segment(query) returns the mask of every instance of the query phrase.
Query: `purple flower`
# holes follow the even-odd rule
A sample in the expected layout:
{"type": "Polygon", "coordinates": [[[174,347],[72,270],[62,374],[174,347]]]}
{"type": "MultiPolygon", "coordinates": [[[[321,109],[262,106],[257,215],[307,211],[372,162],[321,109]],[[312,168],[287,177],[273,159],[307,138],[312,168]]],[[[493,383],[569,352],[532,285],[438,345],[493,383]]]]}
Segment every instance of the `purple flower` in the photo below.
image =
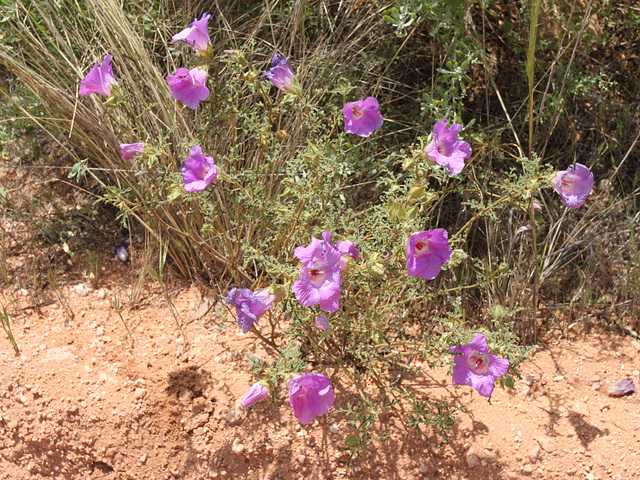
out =
{"type": "Polygon", "coordinates": [[[343,108],[343,113],[345,124],[345,131],[363,137],[369,136],[383,125],[384,120],[379,110],[379,104],[376,98],[372,97],[354,102],[345,104],[343,108]]]}
{"type": "Polygon", "coordinates": [[[211,16],[210,14],[204,13],[199,21],[195,19],[188,27],[172,37],[172,42],[184,41],[190,45],[195,50],[207,51],[210,41],[208,27],[208,22],[211,16]]]}
{"type": "Polygon", "coordinates": [[[274,307],[275,295],[271,294],[268,289],[264,289],[253,292],[249,289],[244,289],[232,288],[229,292],[226,298],[226,302],[236,308],[237,322],[245,335],[254,323],[257,324],[261,316],[268,310],[274,307]]]}
{"type": "Polygon", "coordinates": [[[124,263],[127,262],[129,254],[129,248],[128,244],[125,239],[123,237],[121,242],[117,247],[116,245],[114,253],[120,261],[124,263]]]}
{"type": "Polygon", "coordinates": [[[268,388],[260,382],[256,382],[256,383],[252,385],[242,398],[241,403],[243,407],[247,407],[253,404],[263,400],[267,398],[269,394],[268,388]]]}
{"type": "Polygon", "coordinates": [[[435,278],[441,271],[441,267],[449,261],[452,254],[452,250],[448,244],[448,232],[444,229],[440,228],[438,229],[425,231],[414,234],[406,240],[407,266],[408,275],[431,280],[435,278]]]}
{"type": "Polygon", "coordinates": [[[145,146],[145,143],[134,143],[132,144],[120,144],[121,153],[122,157],[121,156],[122,160],[131,160],[136,156],[142,153],[145,146]]]}
{"type": "Polygon", "coordinates": [[[266,77],[279,89],[289,93],[295,92],[292,83],[294,76],[292,69],[289,63],[289,57],[285,58],[277,53],[272,56],[272,68],[261,76],[266,77]]]}
{"type": "Polygon", "coordinates": [[[294,254],[302,263],[300,271],[300,279],[293,284],[293,291],[301,306],[306,307],[318,304],[325,312],[332,313],[338,310],[340,297],[340,287],[342,282],[340,261],[341,255],[330,243],[331,231],[322,232],[323,241],[313,238],[309,247],[297,247],[294,254]]]}
{"type": "Polygon", "coordinates": [[[190,70],[183,68],[178,68],[175,75],[169,74],[167,79],[168,83],[171,87],[171,93],[174,98],[186,104],[189,108],[196,109],[199,102],[207,99],[209,95],[209,90],[206,86],[207,76],[207,71],[197,68],[190,70]]]}
{"type": "Polygon", "coordinates": [[[204,191],[212,182],[215,183],[218,169],[215,165],[212,157],[204,155],[200,146],[195,145],[190,149],[190,157],[185,158],[181,166],[181,172],[183,176],[184,188],[187,192],[204,191]]]}
{"type": "Polygon", "coordinates": [[[613,384],[608,391],[608,395],[614,397],[621,397],[634,394],[636,393],[636,388],[631,378],[627,378],[613,384]]]}
{"type": "Polygon", "coordinates": [[[323,314],[319,314],[314,320],[314,326],[319,329],[324,331],[327,332],[329,331],[329,323],[328,318],[323,314]]]}
{"type": "Polygon", "coordinates": [[[463,354],[454,356],[454,363],[452,381],[452,385],[467,385],[476,389],[481,396],[490,397],[494,389],[496,379],[507,373],[509,366],[509,361],[490,354],[485,337],[481,334],[477,334],[470,344],[450,348],[450,353],[459,353],[463,354]]]}
{"type": "Polygon", "coordinates": [[[472,152],[470,145],[464,141],[457,140],[457,136],[461,126],[460,124],[454,124],[450,127],[446,126],[449,121],[445,120],[436,122],[433,131],[433,138],[426,148],[427,157],[429,161],[448,167],[450,176],[456,175],[461,172],[464,166],[464,160],[470,157],[472,152]]]}
{"type": "Polygon", "coordinates": [[[309,424],[319,415],[327,413],[333,404],[335,399],[335,395],[329,379],[322,374],[310,373],[306,373],[302,375],[294,375],[287,383],[290,398],[289,402],[293,409],[295,417],[303,424],[309,424]]]}
{"type": "Polygon", "coordinates": [[[567,170],[558,172],[552,181],[555,191],[560,195],[565,206],[573,208],[578,208],[584,204],[588,195],[592,189],[594,184],[594,176],[585,165],[576,162],[575,165],[570,166],[567,170]]]}
{"type": "Polygon", "coordinates": [[[338,241],[336,244],[336,249],[342,254],[352,256],[353,260],[357,260],[360,258],[360,254],[356,247],[356,244],[350,241],[338,241]]]}
{"type": "Polygon", "coordinates": [[[81,81],[79,91],[79,95],[87,96],[93,93],[98,93],[105,96],[111,95],[111,85],[118,85],[113,73],[111,62],[113,55],[106,55],[102,61],[100,66],[96,63],[85,77],[81,81]]]}

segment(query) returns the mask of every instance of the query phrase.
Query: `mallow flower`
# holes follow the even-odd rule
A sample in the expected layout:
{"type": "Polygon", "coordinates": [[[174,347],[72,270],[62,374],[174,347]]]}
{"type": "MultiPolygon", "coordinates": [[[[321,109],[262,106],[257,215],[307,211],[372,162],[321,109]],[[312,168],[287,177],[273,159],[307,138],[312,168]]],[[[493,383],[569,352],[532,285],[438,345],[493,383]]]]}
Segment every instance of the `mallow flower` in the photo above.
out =
{"type": "Polygon", "coordinates": [[[373,97],[368,98],[354,102],[346,103],[343,108],[343,115],[345,123],[345,132],[368,138],[372,133],[380,128],[383,124],[384,120],[379,110],[379,104],[377,99],[373,97]]]}
{"type": "Polygon", "coordinates": [[[93,93],[98,93],[105,96],[111,95],[111,85],[117,85],[117,81],[114,76],[111,64],[112,55],[105,55],[100,66],[96,62],[90,71],[81,81],[79,91],[79,95],[87,96],[93,93]]]}
{"type": "Polygon", "coordinates": [[[175,75],[168,74],[167,81],[171,88],[170,92],[175,99],[184,103],[191,109],[196,109],[199,102],[207,99],[209,95],[209,90],[206,86],[207,76],[207,72],[199,68],[195,68],[188,70],[185,68],[178,68],[175,75]]]}
{"type": "Polygon", "coordinates": [[[260,382],[256,382],[256,383],[252,385],[242,398],[241,403],[243,407],[247,407],[253,404],[263,400],[267,398],[269,394],[268,388],[260,382]]]}
{"type": "Polygon", "coordinates": [[[326,332],[330,331],[329,330],[329,321],[327,317],[323,314],[319,314],[314,320],[314,326],[318,329],[323,330],[326,332]]]}
{"type": "Polygon", "coordinates": [[[129,255],[129,246],[125,238],[123,237],[120,244],[116,246],[114,252],[117,257],[122,263],[126,263],[128,259],[129,255]]]}
{"type": "Polygon", "coordinates": [[[347,240],[343,241],[336,241],[336,248],[341,254],[346,255],[350,255],[353,260],[357,260],[360,258],[360,254],[356,247],[356,244],[350,241],[347,240]]]}
{"type": "Polygon", "coordinates": [[[204,13],[200,20],[195,19],[188,27],[172,37],[173,42],[183,41],[187,43],[195,50],[206,51],[210,43],[208,28],[208,22],[211,16],[210,14],[204,13]]]}
{"type": "Polygon", "coordinates": [[[335,395],[331,384],[328,378],[321,374],[313,373],[306,373],[302,375],[294,375],[287,383],[288,391],[290,399],[289,402],[293,409],[295,417],[303,424],[309,424],[319,415],[327,413],[334,403],[335,395]]]}
{"type": "Polygon", "coordinates": [[[204,191],[212,182],[215,183],[218,169],[211,156],[205,156],[202,151],[201,147],[196,145],[191,148],[190,153],[190,157],[185,158],[181,166],[181,172],[183,176],[184,184],[184,188],[187,192],[204,191]]]}
{"type": "Polygon", "coordinates": [[[594,184],[594,176],[584,164],[576,163],[566,170],[557,172],[552,182],[555,190],[560,196],[565,206],[573,208],[577,208],[583,205],[592,189],[594,184]]]}
{"type": "Polygon", "coordinates": [[[430,280],[434,279],[441,272],[441,267],[451,259],[452,251],[448,244],[448,234],[445,229],[439,228],[437,229],[424,231],[413,234],[407,239],[405,244],[407,257],[406,261],[408,275],[430,280]]]}
{"type": "Polygon", "coordinates": [[[451,127],[447,127],[448,120],[436,122],[433,131],[433,138],[426,148],[427,157],[429,161],[448,167],[450,176],[456,175],[461,172],[464,166],[464,160],[470,158],[472,151],[470,145],[465,141],[458,140],[457,135],[462,125],[454,123],[451,127]]]}
{"type": "Polygon", "coordinates": [[[264,289],[253,292],[249,289],[243,288],[244,289],[232,288],[228,293],[226,300],[227,303],[235,307],[237,316],[236,320],[242,331],[246,334],[254,323],[257,324],[261,316],[268,310],[274,307],[275,295],[270,293],[268,289],[264,289]]]}
{"type": "Polygon", "coordinates": [[[293,71],[289,63],[289,57],[284,58],[281,54],[275,53],[272,58],[272,68],[261,76],[266,77],[279,89],[289,93],[294,93],[294,88],[292,83],[294,76],[293,71]]]}
{"type": "Polygon", "coordinates": [[[636,388],[631,378],[627,378],[615,383],[610,387],[608,391],[608,395],[612,397],[621,397],[629,395],[636,394],[636,388]]]}
{"type": "Polygon", "coordinates": [[[294,254],[301,262],[300,279],[293,284],[293,291],[301,306],[306,307],[318,304],[325,312],[332,313],[338,310],[340,297],[340,287],[342,282],[341,273],[341,255],[330,243],[331,231],[322,232],[323,241],[313,238],[309,247],[297,247],[294,254]]]}
{"type": "Polygon", "coordinates": [[[509,366],[509,361],[490,354],[485,337],[481,334],[477,334],[470,344],[450,347],[450,352],[460,354],[454,356],[454,363],[452,381],[452,385],[467,385],[472,387],[477,390],[479,394],[485,397],[490,397],[494,389],[496,379],[501,376],[507,373],[509,366]]]}
{"type": "Polygon", "coordinates": [[[122,160],[130,160],[143,152],[145,145],[144,143],[135,143],[131,144],[120,144],[121,156],[122,160]]]}

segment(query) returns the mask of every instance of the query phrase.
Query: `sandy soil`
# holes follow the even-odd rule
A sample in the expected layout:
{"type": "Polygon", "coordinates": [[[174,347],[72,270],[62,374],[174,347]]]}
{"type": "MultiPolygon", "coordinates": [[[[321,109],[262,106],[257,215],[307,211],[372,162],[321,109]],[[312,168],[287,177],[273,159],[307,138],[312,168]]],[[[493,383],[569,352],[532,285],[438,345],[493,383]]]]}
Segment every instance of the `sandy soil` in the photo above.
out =
{"type": "MultiPolygon", "coordinates": [[[[0,337],[0,479],[299,479],[523,479],[627,479],[640,478],[640,413],[638,396],[611,398],[606,394],[612,383],[631,376],[638,386],[640,341],[604,332],[583,334],[557,340],[548,335],[521,370],[524,375],[513,390],[496,389],[490,404],[469,387],[453,387],[446,370],[424,370],[424,376],[409,379],[430,399],[446,398],[465,407],[458,413],[448,443],[426,428],[421,434],[405,426],[394,412],[383,412],[375,427],[376,438],[348,465],[349,454],[343,448],[344,437],[353,431],[340,411],[355,394],[333,370],[323,371],[333,382],[337,399],[332,410],[307,427],[299,425],[286,401],[277,410],[265,401],[243,410],[238,401],[254,381],[245,354],[267,355],[253,337],[242,335],[221,309],[216,307],[200,318],[192,320],[194,313],[212,294],[168,276],[168,291],[191,347],[187,351],[166,298],[155,284],[146,283],[137,302],[130,301],[137,287],[136,248],[131,249],[134,262],[122,265],[113,253],[115,235],[93,238],[99,264],[99,279],[92,279],[81,251],[71,263],[59,246],[44,247],[35,240],[44,230],[30,215],[16,215],[16,204],[2,214],[2,260],[9,274],[0,287],[0,298],[10,314],[20,353],[17,357],[3,333],[0,337]],[[113,302],[117,296],[122,307],[117,311],[113,302]]],[[[13,168],[4,169],[3,184],[25,187],[25,177],[13,168]]],[[[76,209],[91,204],[74,190],[65,190],[62,197],[76,209]]],[[[54,212],[50,205],[42,211],[54,212]]]]}

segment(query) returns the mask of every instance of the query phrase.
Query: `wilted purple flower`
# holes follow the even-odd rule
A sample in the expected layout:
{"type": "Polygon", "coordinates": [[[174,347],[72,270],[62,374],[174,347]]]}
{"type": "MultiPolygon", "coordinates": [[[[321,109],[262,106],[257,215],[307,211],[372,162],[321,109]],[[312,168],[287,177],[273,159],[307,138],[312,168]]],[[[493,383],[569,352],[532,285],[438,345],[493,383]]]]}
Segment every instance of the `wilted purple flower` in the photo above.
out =
{"type": "Polygon", "coordinates": [[[377,99],[373,97],[369,97],[365,99],[350,103],[346,103],[343,108],[343,115],[345,123],[345,132],[355,134],[362,137],[367,137],[383,125],[384,120],[379,110],[379,104],[377,99]]]}
{"type": "Polygon", "coordinates": [[[196,109],[199,102],[207,99],[209,95],[209,90],[206,86],[207,76],[207,71],[197,68],[190,70],[183,68],[178,68],[175,75],[169,74],[167,78],[168,83],[171,87],[171,94],[177,100],[181,101],[190,108],[196,109]]]}
{"type": "Polygon", "coordinates": [[[319,314],[314,320],[314,326],[319,329],[328,332],[329,330],[329,323],[328,318],[323,314],[319,314]]]}
{"type": "Polygon", "coordinates": [[[341,255],[330,243],[331,231],[322,232],[323,241],[313,238],[309,247],[297,247],[294,254],[302,263],[300,271],[300,279],[293,284],[293,291],[301,306],[306,307],[318,304],[326,312],[331,313],[339,310],[340,288],[342,282],[340,261],[341,255]]]}
{"type": "Polygon", "coordinates": [[[575,165],[570,166],[567,170],[558,172],[552,181],[555,191],[560,195],[565,206],[573,208],[577,208],[583,205],[592,189],[594,184],[594,176],[585,165],[576,162],[575,165]]]}
{"type": "Polygon", "coordinates": [[[184,188],[187,192],[202,191],[206,189],[212,182],[215,183],[218,169],[215,165],[212,157],[204,155],[200,146],[195,145],[190,150],[190,157],[185,158],[181,166],[181,172],[183,176],[184,184],[184,188]]]}
{"type": "Polygon", "coordinates": [[[134,143],[132,144],[120,144],[121,153],[122,157],[121,156],[122,160],[130,160],[143,152],[145,145],[144,143],[134,143]]]}
{"type": "Polygon", "coordinates": [[[423,231],[414,234],[406,240],[407,266],[408,275],[431,280],[435,278],[441,271],[441,267],[449,261],[452,254],[452,250],[448,244],[448,234],[445,229],[439,228],[438,229],[423,231]]]}
{"type": "Polygon", "coordinates": [[[293,93],[293,87],[292,83],[294,76],[293,71],[289,63],[289,57],[285,58],[277,53],[272,56],[272,68],[268,71],[261,75],[267,78],[279,89],[286,92],[293,93]]]}
{"type": "Polygon", "coordinates": [[[357,246],[353,242],[346,240],[348,241],[340,241],[336,242],[336,249],[342,254],[352,256],[353,260],[357,260],[360,258],[360,254],[356,247],[357,246]]]}
{"type": "Polygon", "coordinates": [[[467,385],[476,389],[481,396],[490,397],[494,389],[496,379],[507,373],[509,366],[509,361],[490,354],[485,337],[481,334],[477,334],[470,344],[450,347],[450,353],[460,353],[463,355],[455,355],[452,380],[452,385],[467,385]]]}
{"type": "Polygon", "coordinates": [[[81,81],[79,91],[79,95],[87,96],[93,93],[98,93],[105,96],[111,95],[111,85],[117,85],[117,82],[113,74],[112,66],[111,65],[112,55],[106,55],[103,59],[100,67],[96,62],[90,71],[81,81]]]}
{"type": "Polygon", "coordinates": [[[636,388],[631,378],[627,378],[613,384],[609,389],[608,395],[614,397],[620,397],[633,394],[636,394],[636,388]]]}
{"type": "Polygon", "coordinates": [[[172,37],[172,42],[184,41],[190,45],[195,50],[207,51],[210,41],[208,27],[208,22],[211,16],[210,14],[204,13],[200,20],[195,19],[188,27],[172,37]]]}
{"type": "Polygon", "coordinates": [[[257,324],[260,318],[265,312],[273,307],[276,296],[270,293],[268,289],[264,289],[253,292],[249,289],[245,289],[232,288],[229,292],[226,298],[226,302],[236,308],[237,322],[245,335],[254,323],[257,324]]]}
{"type": "Polygon", "coordinates": [[[469,142],[457,140],[457,135],[462,125],[454,123],[451,127],[447,127],[448,120],[436,122],[433,131],[433,138],[426,148],[427,157],[429,161],[448,167],[450,176],[456,175],[461,172],[464,166],[464,160],[470,157],[472,152],[469,142]]]}
{"type": "Polygon", "coordinates": [[[309,424],[319,415],[327,413],[333,404],[335,399],[335,395],[329,379],[322,374],[310,373],[306,373],[302,375],[294,375],[287,383],[290,398],[289,402],[293,409],[295,417],[303,424],[309,424]]]}
{"type": "Polygon", "coordinates": [[[260,382],[256,382],[256,383],[252,385],[242,398],[241,403],[243,407],[247,407],[253,404],[263,400],[267,398],[269,394],[268,388],[260,382]]]}
{"type": "Polygon", "coordinates": [[[128,248],[129,247],[127,242],[126,241],[123,237],[121,242],[117,247],[116,245],[115,250],[114,252],[119,260],[124,263],[128,260],[129,253],[128,248]]]}

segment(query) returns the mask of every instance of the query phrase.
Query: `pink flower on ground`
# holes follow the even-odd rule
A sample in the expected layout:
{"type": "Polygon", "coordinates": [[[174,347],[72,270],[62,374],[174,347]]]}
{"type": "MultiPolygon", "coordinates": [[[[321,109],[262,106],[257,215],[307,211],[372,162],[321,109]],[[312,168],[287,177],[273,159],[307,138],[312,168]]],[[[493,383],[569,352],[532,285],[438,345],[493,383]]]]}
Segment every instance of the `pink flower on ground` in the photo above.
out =
{"type": "Polygon", "coordinates": [[[293,71],[289,63],[289,57],[285,58],[277,53],[272,56],[272,68],[261,76],[266,77],[279,89],[286,92],[293,93],[293,86],[292,82],[294,77],[293,71]]]}
{"type": "Polygon", "coordinates": [[[334,391],[328,378],[321,374],[311,373],[306,373],[302,375],[294,375],[287,383],[288,391],[290,398],[289,402],[293,409],[295,417],[303,424],[309,424],[319,415],[327,413],[334,403],[335,397],[334,391]]]}
{"type": "Polygon", "coordinates": [[[594,184],[594,175],[586,166],[576,162],[575,165],[570,166],[567,170],[558,172],[552,181],[555,190],[560,196],[565,206],[573,208],[577,208],[583,205],[592,189],[594,184]]]}
{"type": "Polygon", "coordinates": [[[343,115],[345,123],[345,132],[363,137],[367,137],[380,128],[383,124],[384,120],[379,110],[379,104],[376,98],[369,97],[365,99],[350,103],[346,103],[343,108],[343,115]]]}
{"type": "Polygon", "coordinates": [[[183,68],[178,68],[175,75],[169,74],[167,79],[168,83],[171,87],[171,94],[176,100],[181,101],[190,108],[196,109],[199,102],[207,99],[209,95],[209,90],[206,86],[207,76],[207,72],[201,69],[197,68],[190,70],[183,68]]]}
{"type": "Polygon", "coordinates": [[[144,143],[134,143],[132,144],[120,144],[121,154],[121,158],[124,160],[130,160],[143,152],[145,145],[144,143]]]}
{"type": "Polygon", "coordinates": [[[457,140],[457,136],[461,126],[460,124],[454,124],[450,127],[445,126],[449,122],[445,120],[436,122],[433,131],[433,138],[426,148],[427,157],[429,161],[448,167],[450,176],[456,175],[461,172],[464,166],[464,160],[470,157],[472,152],[470,145],[464,141],[457,140]]]}
{"type": "Polygon", "coordinates": [[[93,93],[98,93],[105,96],[111,95],[111,85],[118,85],[113,73],[111,62],[113,55],[106,55],[103,60],[100,66],[96,63],[85,77],[81,81],[79,91],[79,95],[87,96],[93,93]]]}
{"type": "Polygon", "coordinates": [[[338,310],[340,297],[340,287],[342,282],[340,261],[341,255],[330,243],[331,231],[322,232],[323,241],[313,238],[309,247],[297,247],[294,254],[302,263],[300,271],[300,279],[293,284],[293,291],[301,306],[306,307],[318,304],[325,312],[332,313],[338,310]]]}
{"type": "Polygon", "coordinates": [[[264,289],[253,292],[249,289],[244,289],[233,288],[229,292],[226,298],[226,302],[236,308],[237,322],[245,335],[249,331],[254,323],[257,325],[260,318],[266,311],[274,307],[275,295],[270,293],[268,289],[264,289]]]}
{"type": "Polygon", "coordinates": [[[496,379],[501,376],[507,373],[509,366],[509,361],[490,354],[485,337],[481,334],[477,334],[470,344],[451,347],[449,352],[463,354],[454,356],[454,363],[452,381],[452,385],[467,385],[476,389],[481,396],[490,397],[494,389],[496,379]]]}
{"type": "Polygon", "coordinates": [[[262,400],[266,399],[269,395],[269,391],[267,387],[260,382],[256,382],[256,383],[252,385],[242,398],[241,403],[243,407],[247,407],[262,400]]]}
{"type": "Polygon", "coordinates": [[[195,50],[206,51],[210,43],[208,28],[208,22],[211,16],[210,14],[204,13],[200,20],[195,19],[188,27],[172,37],[173,42],[183,41],[187,43],[195,50]]]}
{"type": "Polygon", "coordinates": [[[441,271],[441,267],[449,261],[452,254],[452,250],[448,244],[448,234],[445,229],[440,228],[438,229],[425,231],[414,234],[406,240],[407,266],[408,275],[431,280],[435,278],[441,271]]]}
{"type": "Polygon", "coordinates": [[[314,326],[319,329],[324,331],[327,332],[329,331],[329,323],[328,318],[323,314],[319,314],[314,320],[314,326]]]}
{"type": "Polygon", "coordinates": [[[181,172],[183,176],[185,190],[188,192],[202,191],[206,189],[212,182],[215,183],[218,169],[215,165],[212,157],[204,155],[200,146],[195,145],[190,149],[190,157],[185,158],[181,166],[181,172]]]}

